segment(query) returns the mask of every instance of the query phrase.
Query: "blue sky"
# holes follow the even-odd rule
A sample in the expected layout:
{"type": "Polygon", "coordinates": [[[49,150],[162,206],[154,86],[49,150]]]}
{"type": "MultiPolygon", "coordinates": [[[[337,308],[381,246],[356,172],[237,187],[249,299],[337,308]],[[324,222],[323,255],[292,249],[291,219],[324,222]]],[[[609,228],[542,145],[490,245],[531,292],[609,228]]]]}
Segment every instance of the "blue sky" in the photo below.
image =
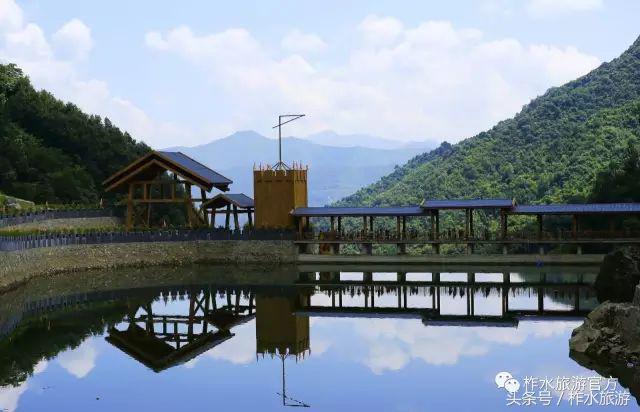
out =
{"type": "Polygon", "coordinates": [[[408,1],[324,1],[196,2],[141,1],[127,2],[0,0],[0,60],[16,62],[29,74],[37,88],[46,88],[87,111],[108,117],[132,135],[156,147],[204,143],[239,130],[252,129],[272,137],[271,126],[279,112],[305,112],[309,117],[290,126],[289,133],[303,135],[328,129],[343,133],[367,133],[400,140],[430,139],[456,141],[475,134],[516,113],[528,101],[546,90],[583,74],[623,52],[640,34],[637,24],[640,2],[617,0],[489,0],[442,2],[408,1]]]}

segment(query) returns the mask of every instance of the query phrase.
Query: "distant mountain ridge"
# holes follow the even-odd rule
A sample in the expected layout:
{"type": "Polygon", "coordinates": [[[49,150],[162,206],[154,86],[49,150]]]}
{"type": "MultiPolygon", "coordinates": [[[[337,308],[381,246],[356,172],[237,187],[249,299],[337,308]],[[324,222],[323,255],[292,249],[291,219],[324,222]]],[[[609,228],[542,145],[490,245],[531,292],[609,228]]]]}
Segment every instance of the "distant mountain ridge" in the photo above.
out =
{"type": "Polygon", "coordinates": [[[445,143],[436,149],[419,155],[373,184],[365,187],[337,203],[343,205],[394,205],[419,203],[425,198],[473,198],[504,197],[515,198],[521,202],[580,202],[589,198],[597,173],[608,167],[611,161],[621,160],[627,146],[640,143],[640,37],[619,57],[608,63],[604,63],[590,73],[560,87],[551,88],[543,95],[531,101],[515,117],[500,122],[491,129],[453,145],[445,143]]]}
{"type": "MultiPolygon", "coordinates": [[[[379,149],[356,146],[348,147],[338,147],[317,144],[307,140],[293,137],[283,138],[283,160],[289,164],[295,161],[309,166],[309,204],[321,206],[333,202],[392,171],[397,166],[424,150],[416,147],[393,149],[379,149]]],[[[173,147],[162,150],[178,150],[196,159],[233,180],[231,192],[243,192],[252,196],[253,181],[252,171],[255,164],[275,164],[278,159],[278,143],[276,139],[271,139],[252,131],[242,131],[206,144],[192,147],[173,147]]]]}
{"type": "Polygon", "coordinates": [[[338,147],[362,147],[382,149],[421,148],[426,150],[437,146],[436,142],[426,140],[404,141],[393,140],[365,134],[339,134],[331,130],[326,130],[321,132],[312,134],[301,138],[311,142],[322,145],[338,147]]]}

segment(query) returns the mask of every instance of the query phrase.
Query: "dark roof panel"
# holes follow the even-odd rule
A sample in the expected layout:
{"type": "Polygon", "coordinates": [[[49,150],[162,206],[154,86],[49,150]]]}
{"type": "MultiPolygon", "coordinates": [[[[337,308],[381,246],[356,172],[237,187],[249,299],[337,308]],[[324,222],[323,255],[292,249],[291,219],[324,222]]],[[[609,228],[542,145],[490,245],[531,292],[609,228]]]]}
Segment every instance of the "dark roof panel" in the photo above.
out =
{"type": "Polygon", "coordinates": [[[469,199],[447,200],[432,200],[426,199],[421,207],[425,209],[454,209],[477,208],[510,208],[514,206],[515,202],[511,199],[469,199]]]}
{"type": "Polygon", "coordinates": [[[611,214],[640,213],[640,203],[594,203],[590,204],[559,204],[537,205],[520,205],[513,208],[509,213],[514,214],[611,214]]]}
{"type": "Polygon", "coordinates": [[[294,216],[313,217],[350,216],[352,217],[359,216],[420,216],[425,215],[425,211],[420,206],[400,206],[398,207],[302,207],[294,209],[291,214],[294,216]]]}
{"type": "Polygon", "coordinates": [[[242,193],[238,194],[233,194],[221,193],[208,200],[204,202],[203,207],[208,208],[219,208],[231,204],[243,209],[254,208],[254,200],[248,196],[242,193]]]}
{"type": "Polygon", "coordinates": [[[197,174],[203,178],[209,180],[214,185],[228,185],[234,182],[206,166],[189,157],[181,152],[173,152],[161,151],[158,153],[186,169],[190,170],[197,174]]]}

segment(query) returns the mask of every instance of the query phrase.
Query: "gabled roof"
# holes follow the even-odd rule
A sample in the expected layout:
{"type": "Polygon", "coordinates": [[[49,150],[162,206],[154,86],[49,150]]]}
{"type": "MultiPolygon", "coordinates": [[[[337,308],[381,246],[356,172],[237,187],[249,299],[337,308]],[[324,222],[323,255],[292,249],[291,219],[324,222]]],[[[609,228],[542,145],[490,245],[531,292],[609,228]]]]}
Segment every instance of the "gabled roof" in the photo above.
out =
{"type": "Polygon", "coordinates": [[[426,199],[421,206],[424,209],[434,210],[441,209],[468,209],[466,208],[479,209],[483,208],[488,209],[505,209],[512,208],[515,204],[515,200],[511,199],[468,199],[446,200],[432,200],[426,199]]]}
{"type": "Polygon", "coordinates": [[[210,199],[204,202],[202,206],[207,209],[219,208],[224,207],[230,204],[242,209],[247,209],[254,208],[255,204],[253,199],[246,195],[242,193],[238,194],[233,194],[221,193],[210,199]]]}
{"type": "Polygon", "coordinates": [[[233,181],[227,178],[195,160],[180,152],[151,151],[114,174],[103,182],[106,191],[116,190],[132,180],[151,180],[159,173],[166,171],[170,171],[176,173],[187,181],[203,189],[209,191],[214,187],[224,191],[228,190],[228,187],[233,181]]]}
{"type": "Polygon", "coordinates": [[[290,214],[298,217],[320,217],[343,216],[355,217],[364,216],[420,216],[426,213],[418,206],[401,206],[397,207],[303,207],[295,208],[290,214]]]}
{"type": "Polygon", "coordinates": [[[513,208],[509,213],[514,214],[554,214],[558,215],[569,214],[621,214],[640,213],[640,203],[593,203],[591,204],[558,204],[536,205],[519,205],[513,208]]]}

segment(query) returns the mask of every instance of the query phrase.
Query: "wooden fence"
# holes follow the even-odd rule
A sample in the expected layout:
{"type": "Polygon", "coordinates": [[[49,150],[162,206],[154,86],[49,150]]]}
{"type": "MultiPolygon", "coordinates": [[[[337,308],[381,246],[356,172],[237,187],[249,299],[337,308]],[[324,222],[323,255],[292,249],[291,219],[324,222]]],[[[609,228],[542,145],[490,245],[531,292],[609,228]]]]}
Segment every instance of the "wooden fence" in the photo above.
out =
{"type": "Polygon", "coordinates": [[[79,234],[48,234],[13,236],[0,236],[0,251],[13,251],[37,248],[53,247],[73,245],[151,242],[160,242],[224,240],[295,240],[295,232],[282,230],[247,230],[203,229],[192,230],[188,229],[165,230],[118,232],[91,232],[79,234]]]}
{"type": "Polygon", "coordinates": [[[115,216],[115,211],[110,208],[98,208],[94,209],[60,210],[48,210],[38,211],[17,215],[0,215],[0,228],[10,226],[53,219],[85,218],[106,217],[115,216]]]}

